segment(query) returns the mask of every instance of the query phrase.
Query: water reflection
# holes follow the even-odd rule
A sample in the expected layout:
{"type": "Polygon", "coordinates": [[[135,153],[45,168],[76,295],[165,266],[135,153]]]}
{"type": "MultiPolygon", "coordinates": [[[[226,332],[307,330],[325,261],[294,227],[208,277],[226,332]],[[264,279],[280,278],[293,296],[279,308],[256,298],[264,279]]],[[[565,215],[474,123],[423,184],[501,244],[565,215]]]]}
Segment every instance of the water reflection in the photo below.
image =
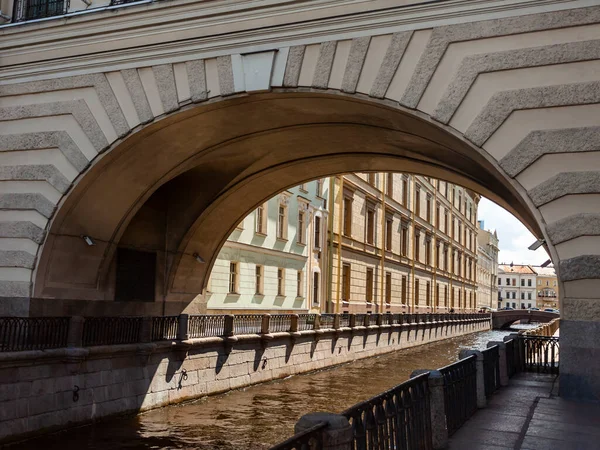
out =
{"type": "Polygon", "coordinates": [[[187,403],[154,410],[134,417],[123,417],[46,436],[10,447],[13,449],[103,449],[152,449],[251,450],[264,449],[290,436],[296,421],[303,414],[314,411],[341,411],[358,402],[369,398],[407,379],[414,369],[439,368],[457,360],[458,351],[462,348],[485,348],[488,341],[501,339],[510,332],[494,330],[451,339],[441,342],[358,361],[313,373],[270,382],[187,403]]]}

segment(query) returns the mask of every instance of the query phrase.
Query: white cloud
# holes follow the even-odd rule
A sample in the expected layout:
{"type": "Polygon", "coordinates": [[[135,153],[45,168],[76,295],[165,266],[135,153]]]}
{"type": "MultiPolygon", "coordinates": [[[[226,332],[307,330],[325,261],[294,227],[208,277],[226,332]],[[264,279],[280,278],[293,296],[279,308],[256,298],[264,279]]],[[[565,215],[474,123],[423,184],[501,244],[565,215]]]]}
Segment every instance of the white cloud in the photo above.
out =
{"type": "Polygon", "coordinates": [[[536,239],[522,223],[510,213],[486,198],[482,198],[479,204],[478,211],[478,219],[484,221],[484,228],[488,230],[496,230],[499,240],[500,253],[499,254],[499,263],[505,263],[526,264],[539,265],[545,262],[549,257],[543,247],[535,251],[528,250],[528,248],[536,239]]]}

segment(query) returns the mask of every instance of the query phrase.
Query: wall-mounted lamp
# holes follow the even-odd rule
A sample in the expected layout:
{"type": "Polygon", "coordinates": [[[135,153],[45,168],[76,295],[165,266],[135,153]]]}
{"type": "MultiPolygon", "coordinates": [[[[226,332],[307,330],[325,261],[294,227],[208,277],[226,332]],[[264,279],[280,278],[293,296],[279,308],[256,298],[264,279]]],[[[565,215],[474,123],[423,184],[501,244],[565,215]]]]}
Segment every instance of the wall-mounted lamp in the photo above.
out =
{"type": "Polygon", "coordinates": [[[90,237],[86,235],[83,235],[82,237],[88,246],[94,246],[95,244],[94,240],[90,237]]]}
{"type": "Polygon", "coordinates": [[[551,259],[549,259],[542,264],[541,265],[542,268],[544,268],[551,264],[551,259]]]}
{"type": "Polygon", "coordinates": [[[545,243],[545,240],[543,239],[538,239],[532,244],[527,248],[530,250],[535,251],[545,243]]]}
{"type": "Polygon", "coordinates": [[[199,263],[204,264],[205,262],[203,258],[197,253],[194,253],[193,256],[196,260],[199,263]]]}

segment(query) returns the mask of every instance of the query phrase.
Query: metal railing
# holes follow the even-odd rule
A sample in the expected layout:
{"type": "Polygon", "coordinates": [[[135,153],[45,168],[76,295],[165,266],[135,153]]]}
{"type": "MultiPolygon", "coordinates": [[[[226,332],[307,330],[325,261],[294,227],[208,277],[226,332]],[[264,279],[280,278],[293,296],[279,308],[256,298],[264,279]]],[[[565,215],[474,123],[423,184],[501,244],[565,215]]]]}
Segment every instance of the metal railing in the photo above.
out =
{"type": "Polygon", "coordinates": [[[323,329],[333,329],[334,327],[335,314],[321,314],[320,317],[320,328],[323,329]]]}
{"type": "Polygon", "coordinates": [[[234,334],[257,334],[261,333],[263,315],[246,314],[242,315],[235,315],[234,320],[234,334]]]}
{"type": "Polygon", "coordinates": [[[340,317],[340,327],[349,327],[350,325],[350,315],[348,314],[341,314],[340,317]]]}
{"type": "Polygon", "coordinates": [[[69,0],[15,0],[13,12],[13,22],[19,22],[38,19],[66,14],[68,12],[69,4],[69,0]]]}
{"type": "Polygon", "coordinates": [[[520,335],[518,338],[522,360],[522,371],[551,374],[559,374],[559,338],[555,337],[520,335]]]}
{"type": "Polygon", "coordinates": [[[320,422],[314,426],[296,434],[290,438],[270,448],[270,450],[321,450],[323,445],[321,432],[328,424],[324,422],[320,422]]]}
{"type": "Polygon", "coordinates": [[[314,328],[314,324],[316,316],[316,314],[299,314],[298,325],[298,331],[302,331],[311,330],[314,328]]]}
{"type": "Polygon", "coordinates": [[[352,427],[353,435],[352,450],[358,450],[418,449],[423,450],[432,449],[431,430],[431,417],[428,381],[429,373],[424,373],[366,401],[360,403],[341,413],[348,419],[352,427]]]}
{"type": "Polygon", "coordinates": [[[69,326],[69,317],[61,317],[28,318],[16,317],[0,317],[0,352],[6,352],[49,349],[54,348],[66,347],[68,338],[69,326]]]}
{"type": "Polygon", "coordinates": [[[190,338],[213,337],[225,336],[225,315],[190,315],[188,321],[188,335],[190,338]]]}
{"type": "Polygon", "coordinates": [[[477,357],[474,354],[460,361],[439,369],[443,376],[444,382],[445,413],[447,419],[448,435],[450,436],[459,429],[464,422],[473,415],[477,408],[476,364],[477,357]]]}
{"type": "Polygon", "coordinates": [[[509,378],[513,377],[517,372],[518,362],[516,357],[515,340],[511,339],[505,342],[507,370],[507,374],[509,378]]]}
{"type": "Polygon", "coordinates": [[[278,314],[270,316],[269,329],[270,332],[289,332],[291,328],[293,314],[278,314]]]}
{"type": "Polygon", "coordinates": [[[486,397],[490,396],[500,387],[500,363],[499,348],[497,344],[482,351],[485,393],[486,397]]]}
{"type": "Polygon", "coordinates": [[[153,317],[152,328],[152,341],[169,340],[173,340],[177,338],[179,326],[178,320],[178,316],[163,316],[159,317],[153,317]]]}
{"type": "Polygon", "coordinates": [[[86,317],[83,324],[82,343],[83,346],[113,345],[136,343],[140,341],[140,334],[142,323],[142,317],[86,317]]]}

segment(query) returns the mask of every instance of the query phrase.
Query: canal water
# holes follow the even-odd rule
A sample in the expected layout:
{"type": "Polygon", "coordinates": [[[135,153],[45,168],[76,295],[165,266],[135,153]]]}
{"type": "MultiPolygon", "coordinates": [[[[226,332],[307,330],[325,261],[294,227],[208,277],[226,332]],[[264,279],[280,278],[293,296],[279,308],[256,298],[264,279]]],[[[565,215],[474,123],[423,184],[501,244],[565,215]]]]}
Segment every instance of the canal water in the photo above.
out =
{"type": "Polygon", "coordinates": [[[367,399],[408,379],[414,369],[436,369],[456,361],[460,348],[485,348],[489,340],[501,340],[509,331],[492,330],[464,336],[362,360],[319,371],[253,386],[181,404],[150,411],[133,417],[122,417],[63,431],[11,446],[10,450],[91,449],[97,450],[129,449],[262,450],[292,435],[295,422],[305,413],[316,411],[339,412],[363,400],[367,399]]]}

